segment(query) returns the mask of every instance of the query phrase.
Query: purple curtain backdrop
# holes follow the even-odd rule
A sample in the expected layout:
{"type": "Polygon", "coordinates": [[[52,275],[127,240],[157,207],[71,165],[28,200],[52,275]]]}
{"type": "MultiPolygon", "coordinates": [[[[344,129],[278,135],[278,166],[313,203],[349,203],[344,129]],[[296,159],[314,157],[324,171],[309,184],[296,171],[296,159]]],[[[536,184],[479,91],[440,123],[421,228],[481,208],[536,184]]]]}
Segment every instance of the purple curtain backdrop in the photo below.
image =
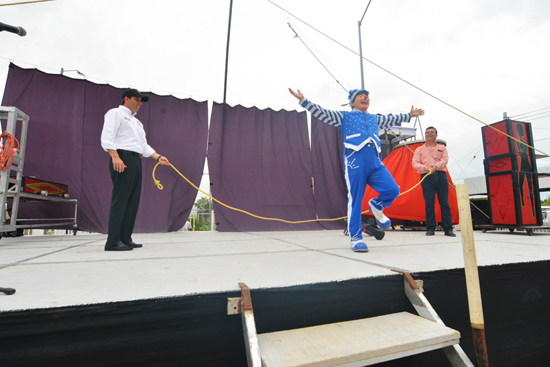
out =
{"type": "MultiPolygon", "coordinates": [[[[315,219],[315,207],[312,189],[312,167],[307,126],[307,117],[305,112],[264,110],[214,103],[211,118],[209,141],[208,162],[212,193],[214,197],[226,204],[259,216],[295,221],[315,219]]],[[[289,224],[284,222],[263,220],[227,208],[214,202],[215,213],[218,231],[314,230],[323,228],[319,223],[289,224]]]]}
{"type": "MultiPolygon", "coordinates": [[[[22,69],[11,63],[2,105],[17,107],[30,116],[24,171],[24,176],[34,176],[40,179],[67,184],[71,198],[78,199],[78,230],[107,233],[108,215],[112,187],[108,167],[109,155],[100,147],[100,138],[105,112],[120,105],[123,89],[96,84],[83,80],[76,80],[60,75],[48,74],[35,69],[22,69]]],[[[143,104],[137,116],[144,125],[149,144],[159,153],[169,158],[170,162],[196,185],[200,184],[204,166],[208,131],[207,114],[207,102],[197,102],[189,99],[183,100],[170,96],[160,96],[145,92],[150,98],[149,102],[143,104]]],[[[165,188],[161,192],[154,184],[151,174],[156,161],[149,159],[142,159],[144,175],[141,202],[134,232],[166,232],[180,229],[189,215],[196,197],[196,190],[191,186],[170,167],[158,166],[155,176],[165,188]]],[[[39,216],[59,217],[59,210],[48,204],[42,204],[39,216]]],[[[20,218],[33,218],[38,214],[32,209],[27,209],[23,203],[20,208],[20,218]]]]}
{"type": "MultiPolygon", "coordinates": [[[[343,154],[343,136],[341,130],[326,124],[311,115],[311,121],[312,139],[311,137],[314,186],[314,191],[315,205],[317,212],[318,218],[323,219],[339,218],[347,216],[347,189],[344,177],[343,154]]],[[[319,222],[327,229],[344,229],[348,227],[344,220],[326,221],[319,222]]]]}

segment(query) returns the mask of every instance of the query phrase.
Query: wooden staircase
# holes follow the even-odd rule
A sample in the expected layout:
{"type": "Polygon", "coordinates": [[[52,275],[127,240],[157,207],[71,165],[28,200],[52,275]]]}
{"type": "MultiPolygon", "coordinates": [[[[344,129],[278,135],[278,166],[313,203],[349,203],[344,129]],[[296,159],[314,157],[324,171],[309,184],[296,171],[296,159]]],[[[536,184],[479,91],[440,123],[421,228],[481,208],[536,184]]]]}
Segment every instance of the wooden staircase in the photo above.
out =
{"type": "Polygon", "coordinates": [[[404,273],[406,294],[420,316],[404,312],[363,319],[269,333],[257,334],[249,289],[244,283],[239,283],[241,290],[241,298],[228,298],[228,314],[241,314],[249,367],[273,367],[294,366],[323,367],[333,366],[362,367],[442,348],[452,366],[474,366],[459,345],[460,332],[445,326],[422,293],[421,281],[415,282],[408,273],[404,273]]]}

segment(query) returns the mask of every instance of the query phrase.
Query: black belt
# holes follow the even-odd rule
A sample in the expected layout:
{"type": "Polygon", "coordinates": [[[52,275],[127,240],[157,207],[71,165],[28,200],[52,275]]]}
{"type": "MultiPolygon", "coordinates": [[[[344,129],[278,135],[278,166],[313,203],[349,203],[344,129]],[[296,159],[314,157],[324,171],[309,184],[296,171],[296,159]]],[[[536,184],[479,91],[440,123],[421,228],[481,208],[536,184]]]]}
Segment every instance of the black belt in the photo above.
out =
{"type": "MultiPolygon", "coordinates": [[[[446,174],[446,171],[436,171],[432,173],[431,174],[431,175],[444,174],[446,174]]],[[[428,173],[424,173],[424,174],[421,175],[423,176],[427,174],[428,173]]]]}
{"type": "Polygon", "coordinates": [[[132,155],[137,157],[142,158],[142,154],[133,151],[123,150],[121,149],[117,149],[117,151],[119,154],[132,155]]]}

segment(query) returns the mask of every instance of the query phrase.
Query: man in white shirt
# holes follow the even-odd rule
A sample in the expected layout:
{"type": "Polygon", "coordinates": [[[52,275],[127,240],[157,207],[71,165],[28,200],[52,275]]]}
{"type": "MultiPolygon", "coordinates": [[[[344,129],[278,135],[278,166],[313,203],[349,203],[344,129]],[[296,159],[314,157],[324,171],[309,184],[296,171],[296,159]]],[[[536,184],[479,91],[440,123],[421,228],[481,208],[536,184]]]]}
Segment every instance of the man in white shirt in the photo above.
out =
{"type": "Polygon", "coordinates": [[[122,93],[122,105],[108,111],[105,115],[101,139],[102,148],[110,154],[109,166],[113,187],[109,217],[108,236],[104,251],[129,251],[143,246],[133,242],[132,237],[133,229],[139,205],[141,188],[142,174],[141,157],[152,157],[164,165],[169,165],[168,159],[155,152],[147,143],[146,136],[142,123],[135,117],[142,103],[148,101],[149,97],[142,95],[137,89],[128,89],[122,93]]]}
{"type": "Polygon", "coordinates": [[[425,203],[427,231],[425,235],[430,236],[435,234],[436,221],[435,210],[435,195],[437,195],[441,211],[442,226],[446,236],[455,237],[452,226],[452,216],[448,200],[448,188],[447,171],[446,167],[449,157],[445,145],[436,142],[437,134],[436,128],[429,126],[425,131],[426,143],[416,149],[412,163],[413,167],[420,173],[422,178],[431,171],[433,172],[421,182],[425,203]]]}

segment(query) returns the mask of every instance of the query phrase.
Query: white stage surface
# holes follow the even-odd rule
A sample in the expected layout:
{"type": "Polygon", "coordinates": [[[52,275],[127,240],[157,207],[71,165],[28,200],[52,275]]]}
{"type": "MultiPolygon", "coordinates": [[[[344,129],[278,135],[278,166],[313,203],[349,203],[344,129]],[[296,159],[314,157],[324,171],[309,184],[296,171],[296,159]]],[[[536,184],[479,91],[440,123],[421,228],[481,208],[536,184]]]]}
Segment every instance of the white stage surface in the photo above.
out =
{"type": "MultiPolygon", "coordinates": [[[[456,238],[445,237],[441,231],[428,238],[423,231],[397,230],[387,232],[383,240],[367,239],[370,253],[354,253],[350,248],[347,236],[340,230],[327,231],[254,232],[243,233],[195,232],[176,232],[157,234],[134,234],[134,242],[145,244],[143,248],[120,252],[104,252],[105,235],[95,234],[28,236],[0,239],[0,287],[16,289],[16,293],[8,296],[0,293],[0,312],[126,301],[234,291],[239,291],[238,282],[245,282],[251,289],[273,288],[393,275],[393,269],[414,273],[460,268],[464,266],[461,238],[459,230],[456,238]]],[[[475,239],[478,265],[482,266],[550,260],[550,234],[535,232],[532,237],[523,232],[500,231],[483,233],[476,230],[475,239]]]]}

